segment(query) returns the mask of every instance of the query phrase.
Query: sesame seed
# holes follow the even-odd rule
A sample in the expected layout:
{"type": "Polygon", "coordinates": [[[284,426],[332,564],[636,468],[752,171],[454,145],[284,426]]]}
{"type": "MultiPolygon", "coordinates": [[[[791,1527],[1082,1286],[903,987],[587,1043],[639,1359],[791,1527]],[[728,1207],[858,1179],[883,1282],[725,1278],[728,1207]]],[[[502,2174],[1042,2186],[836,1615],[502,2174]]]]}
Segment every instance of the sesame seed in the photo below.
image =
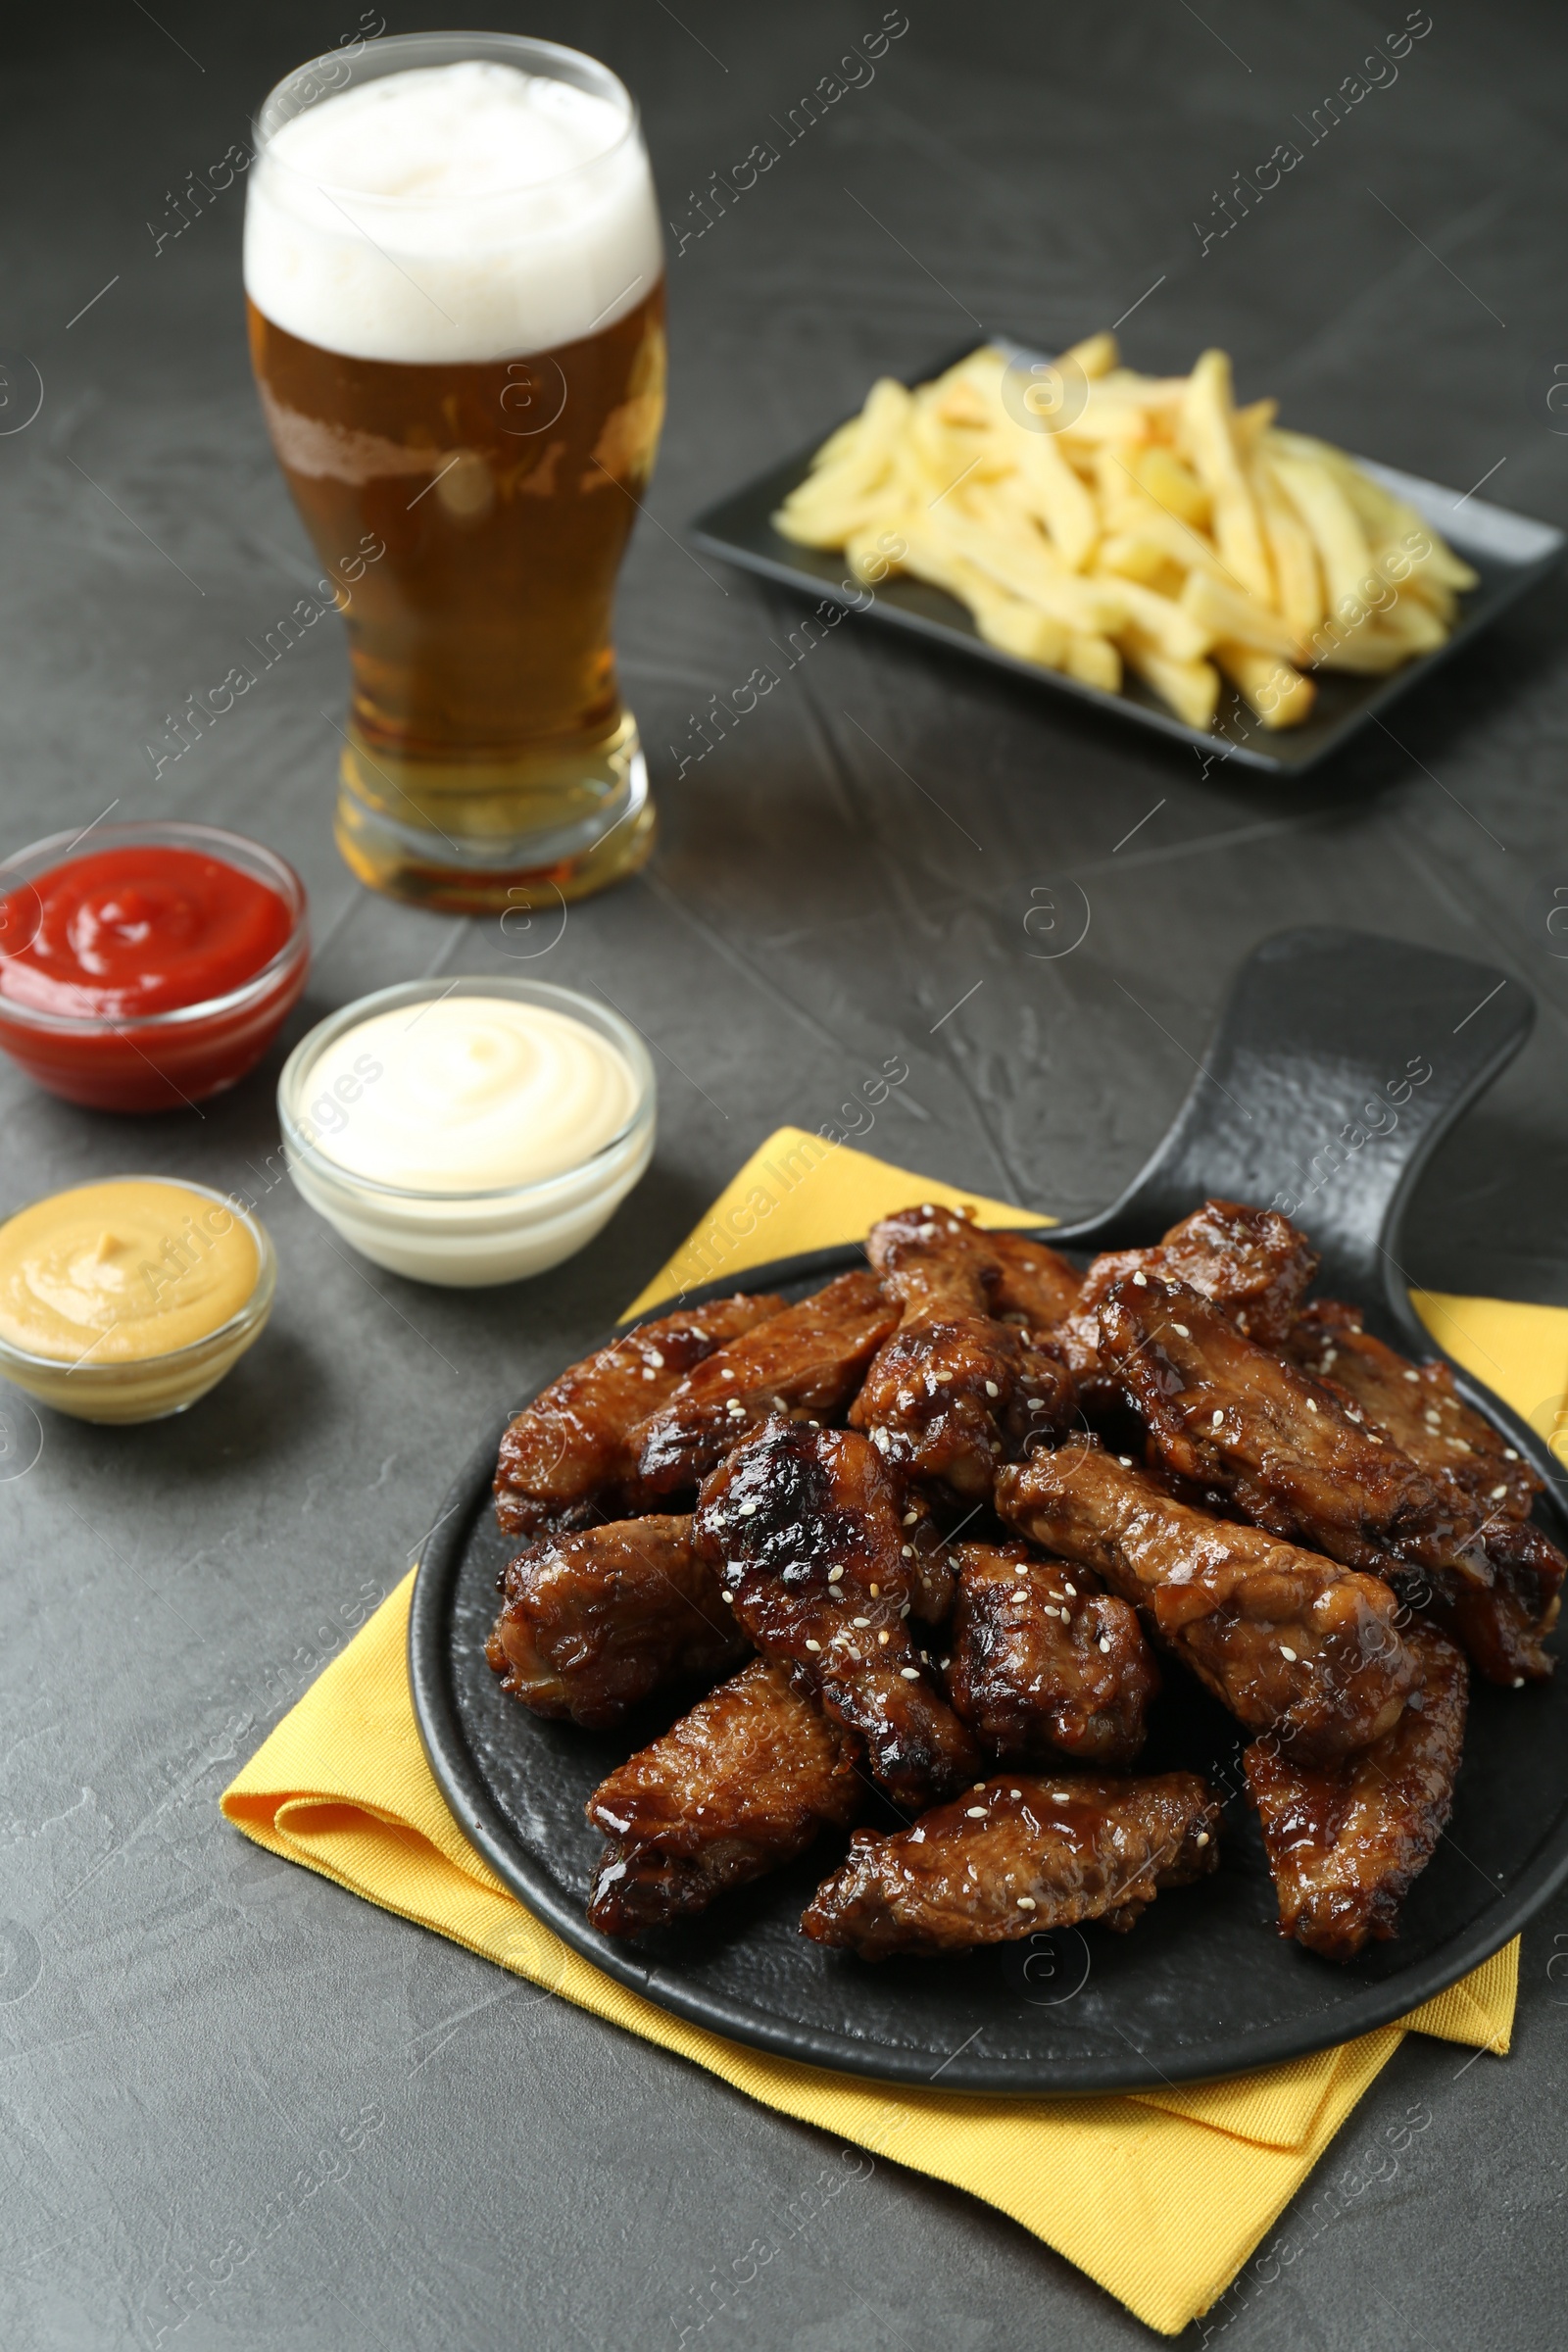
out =
{"type": "Polygon", "coordinates": [[[836,1585],[842,1581],[844,1574],[843,1566],[835,1566],[829,1570],[827,1580],[830,1585],[836,1585]]]}
{"type": "Polygon", "coordinates": [[[665,1358],[662,1352],[656,1348],[648,1348],[647,1352],[647,1359],[650,1364],[660,1369],[664,1368],[665,1358]]]}
{"type": "Polygon", "coordinates": [[[813,1638],[808,1638],[805,1642],[806,1649],[810,1652],[817,1653],[821,1651],[821,1643],[813,1638]]]}
{"type": "Polygon", "coordinates": [[[909,1834],[909,1843],[925,1842],[926,1834],[923,1828],[918,1828],[909,1834]]]}
{"type": "Polygon", "coordinates": [[[919,1669],[915,1667],[905,1667],[900,1670],[902,1678],[912,1681],[919,1679],[919,1669]]]}
{"type": "Polygon", "coordinates": [[[1281,1644],[1281,1654],[1284,1659],[1292,1663],[1298,1662],[1298,1653],[1290,1646],[1281,1644]]]}
{"type": "Polygon", "coordinates": [[[1010,1797],[1014,1800],[1020,1799],[1022,1794],[1021,1789],[1014,1788],[1009,1790],[1010,1797]]]}
{"type": "Polygon", "coordinates": [[[1215,1408],[1211,1416],[1211,1426],[1216,1427],[1222,1426],[1224,1418],[1223,1409],[1215,1408]]]}
{"type": "Polygon", "coordinates": [[[646,1381],[652,1382],[656,1378],[656,1374],[653,1368],[645,1367],[642,1372],[642,1378],[646,1381]]]}
{"type": "Polygon", "coordinates": [[[1316,1414],[1320,1409],[1316,1400],[1309,1397],[1306,1400],[1307,1408],[1316,1414]]]}
{"type": "Polygon", "coordinates": [[[1048,1409],[1047,1399],[1032,1396],[1029,1403],[1030,1412],[1042,1412],[1048,1409]]]}
{"type": "Polygon", "coordinates": [[[1117,1457],[1122,1467],[1132,1467],[1132,1457],[1121,1455],[1117,1457]]]}
{"type": "Polygon", "coordinates": [[[1490,1499],[1500,1499],[1506,1496],[1508,1490],[1506,1484],[1500,1484],[1491,1491],[1490,1499]]]}
{"type": "Polygon", "coordinates": [[[1141,1271],[1135,1271],[1131,1278],[1134,1285],[1138,1287],[1147,1287],[1148,1278],[1146,1274],[1141,1271]]]}
{"type": "Polygon", "coordinates": [[[1172,1328],[1177,1334],[1185,1339],[1191,1336],[1189,1327],[1180,1323],[1173,1323],[1172,1328]]]}
{"type": "Polygon", "coordinates": [[[1070,1802],[1069,1791],[1057,1789],[1048,1792],[1054,1802],[1063,1803],[1070,1802]]]}
{"type": "Polygon", "coordinates": [[[985,1819],[986,1806],[973,1806],[966,1809],[966,1817],[973,1819],[985,1819]]]}
{"type": "Polygon", "coordinates": [[[903,1524],[908,1526],[916,1523],[919,1516],[918,1510],[910,1509],[904,1515],[903,1524]]]}
{"type": "Polygon", "coordinates": [[[983,1790],[987,1785],[983,1780],[972,1785],[975,1791],[979,1791],[983,1790]]]}
{"type": "Polygon", "coordinates": [[[1520,1458],[1517,1449],[1510,1447],[1504,1448],[1504,1458],[1512,1461],[1520,1458]]]}
{"type": "Polygon", "coordinates": [[[1196,1836],[1194,1841],[1197,1846],[1200,1848],[1206,1845],[1209,1841],[1209,1833],[1200,1830],[1196,1836]]]}
{"type": "Polygon", "coordinates": [[[1077,1597],[1076,1587],[1069,1582],[1064,1582],[1063,1589],[1068,1595],[1072,1597],[1077,1597]]]}
{"type": "Polygon", "coordinates": [[[1446,1439],[1445,1443],[1451,1448],[1468,1452],[1473,1450],[1466,1441],[1450,1438],[1446,1439]]]}
{"type": "Polygon", "coordinates": [[[996,1399],[1000,1395],[1000,1390],[998,1384],[988,1378],[984,1385],[988,1396],[996,1399]]]}
{"type": "Polygon", "coordinates": [[[1524,1688],[1525,1677],[1519,1676],[1513,1679],[1512,1687],[1516,1689],[1524,1688]]]}
{"type": "Polygon", "coordinates": [[[726,1590],[722,1593],[722,1598],[727,1605],[734,1606],[734,1595],[726,1590]]]}
{"type": "MultiPolygon", "coordinates": [[[[1058,1614],[1054,1606],[1049,1603],[1041,1603],[1043,1613],[1054,1618],[1058,1614]]],[[[1065,1617],[1066,1612],[1064,1610],[1060,1613],[1065,1617]]]]}
{"type": "Polygon", "coordinates": [[[890,1634],[886,1629],[878,1633],[878,1642],[879,1645],[884,1646],[888,1645],[890,1639],[890,1634]]]}
{"type": "Polygon", "coordinates": [[[1016,1906],[1027,1911],[1032,1911],[1037,1907],[1035,1898],[1028,1896],[1020,1896],[1016,1898],[1016,1906]]]}
{"type": "Polygon", "coordinates": [[[1001,1446],[999,1441],[991,1441],[989,1447],[989,1451],[994,1455],[999,1455],[1001,1451],[1001,1446]]]}
{"type": "Polygon", "coordinates": [[[852,1622],[858,1628],[865,1628],[869,1626],[870,1621],[867,1617],[857,1615],[852,1622]]]}
{"type": "Polygon", "coordinates": [[[1406,1369],[1402,1375],[1403,1379],[1409,1382],[1419,1382],[1419,1375],[1417,1371],[1412,1369],[1406,1369]]]}
{"type": "Polygon", "coordinates": [[[726,1368],[721,1368],[720,1373],[720,1377],[725,1380],[732,1380],[735,1376],[733,1370],[726,1368]]]}
{"type": "Polygon", "coordinates": [[[739,1505],[738,1515],[748,1517],[755,1514],[760,1506],[755,1500],[746,1500],[739,1505]]]}
{"type": "Polygon", "coordinates": [[[908,1544],[904,1544],[901,1550],[901,1556],[905,1558],[908,1558],[913,1556],[912,1546],[908,1544]]]}
{"type": "Polygon", "coordinates": [[[1099,1642],[1099,1648],[1102,1653],[1109,1654],[1111,1647],[1111,1642],[1109,1637],[1102,1637],[1099,1642]]]}
{"type": "Polygon", "coordinates": [[[945,1670],[951,1665],[951,1657],[944,1657],[940,1662],[941,1667],[945,1670]]]}
{"type": "Polygon", "coordinates": [[[880,1585],[874,1582],[869,1585],[869,1592],[872,1597],[880,1597],[880,1585]]]}

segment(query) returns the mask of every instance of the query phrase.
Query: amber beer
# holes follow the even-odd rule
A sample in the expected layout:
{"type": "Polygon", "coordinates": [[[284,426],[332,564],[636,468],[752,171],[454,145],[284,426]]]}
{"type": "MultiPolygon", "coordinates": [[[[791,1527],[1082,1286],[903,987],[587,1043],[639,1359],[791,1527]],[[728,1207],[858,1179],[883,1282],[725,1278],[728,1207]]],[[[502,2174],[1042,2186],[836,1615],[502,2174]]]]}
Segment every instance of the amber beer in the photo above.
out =
{"type": "Polygon", "coordinates": [[[630,101],[606,70],[549,45],[495,36],[416,36],[370,44],[344,82],[290,114],[283,84],[273,139],[259,155],[247,219],[247,305],[253,366],[274,451],[323,565],[376,542],[385,550],[347,589],[353,698],[340,755],[337,839],[350,865],[370,885],[431,904],[470,910],[580,896],[640,866],[653,844],[653,814],[634,718],[619,701],[611,630],[616,576],[655,458],[664,399],[663,287],[652,189],[630,101]],[[398,186],[400,140],[416,194],[398,186]]]}

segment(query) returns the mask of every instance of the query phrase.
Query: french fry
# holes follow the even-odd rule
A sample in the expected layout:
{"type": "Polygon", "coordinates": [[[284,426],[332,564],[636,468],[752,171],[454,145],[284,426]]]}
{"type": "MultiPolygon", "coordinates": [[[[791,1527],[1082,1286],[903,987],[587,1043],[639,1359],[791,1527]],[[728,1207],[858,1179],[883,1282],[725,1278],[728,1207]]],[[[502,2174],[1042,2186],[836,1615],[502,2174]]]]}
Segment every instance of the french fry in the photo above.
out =
{"type": "Polygon", "coordinates": [[[1018,659],[1037,662],[1050,668],[1064,669],[1070,631],[1036,607],[1010,597],[993,595],[975,609],[976,623],[983,638],[1018,659]]]}
{"type": "Polygon", "coordinates": [[[1235,441],[1230,364],[1226,354],[1212,349],[1201,356],[1193,371],[1181,413],[1181,428],[1196,470],[1211,495],[1216,552],[1245,588],[1266,604],[1273,601],[1274,587],[1261,524],[1235,441]]]}
{"type": "Polygon", "coordinates": [[[1072,346],[1062,355],[1058,365],[1074,364],[1091,379],[1104,376],[1116,368],[1119,354],[1115,335],[1107,330],[1097,333],[1072,346]]]}
{"type": "Polygon", "coordinates": [[[1131,450],[1124,460],[1128,472],[1152,501],[1183,523],[1201,529],[1207,525],[1211,513],[1211,496],[1199,477],[1163,444],[1152,443],[1131,450]]]}
{"type": "Polygon", "coordinates": [[[1122,661],[1116,647],[1106,637],[1069,630],[1064,656],[1060,665],[1065,673],[1084,683],[1108,693],[1118,693],[1122,684],[1122,661]]]}
{"type": "Polygon", "coordinates": [[[1298,643],[1307,643],[1323,617],[1324,601],[1322,576],[1312,537],[1278,484],[1267,454],[1258,453],[1251,467],[1251,479],[1274,570],[1280,612],[1298,643]]]}
{"type": "Polygon", "coordinates": [[[1299,724],[1309,712],[1317,694],[1314,683],[1282,658],[1252,646],[1221,641],[1213,648],[1213,660],[1266,727],[1275,730],[1299,724]]]}
{"type": "Polygon", "coordinates": [[[1195,616],[1184,603],[1175,603],[1131,580],[1118,580],[1113,586],[1125,610],[1124,630],[1130,626],[1148,644],[1169,660],[1180,663],[1200,662],[1212,645],[1214,632],[1195,616]]]}
{"type": "Polygon", "coordinates": [[[1204,652],[1218,640],[1232,641],[1292,661],[1303,650],[1292,628],[1272,609],[1196,569],[1188,575],[1180,604],[1200,631],[1207,631],[1207,644],[1196,650],[1204,652]]]}
{"type": "Polygon", "coordinates": [[[913,392],[885,377],[873,385],[860,412],[831,435],[773,519],[781,534],[807,546],[842,550],[852,575],[874,584],[899,571],[935,584],[968,607],[978,634],[1007,654],[1114,694],[1126,668],[1152,685],[1195,731],[1211,726],[1223,673],[1267,728],[1295,726],[1311,710],[1316,689],[1302,668],[1382,674],[1442,645],[1477,576],[1408,502],[1331,444],[1279,426],[1271,399],[1236,409],[1228,358],[1210,350],[1185,378],[1149,377],[1121,365],[1113,334],[1089,337],[1057,363],[1079,391],[1059,418],[1019,419],[1007,379],[1017,362],[988,343],[913,392]]]}
{"type": "Polygon", "coordinates": [[[1062,567],[1042,539],[1036,547],[989,529],[956,513],[933,517],[940,535],[958,554],[1009,593],[1034,603],[1067,626],[1094,634],[1112,634],[1125,616],[1119,582],[1114,589],[1094,584],[1062,567]]]}
{"type": "Polygon", "coordinates": [[[1367,583],[1374,573],[1371,551],[1351,504],[1330,468],[1318,461],[1281,455],[1274,460],[1273,472],[1310,533],[1322,562],[1330,611],[1348,622],[1352,616],[1342,609],[1347,603],[1367,610],[1367,583]]]}
{"type": "Polygon", "coordinates": [[[1192,729],[1202,731],[1211,726],[1217,706],[1221,683],[1219,671],[1206,660],[1175,662],[1142,638],[1136,630],[1129,630],[1120,641],[1126,664],[1154,688],[1192,729]]]}

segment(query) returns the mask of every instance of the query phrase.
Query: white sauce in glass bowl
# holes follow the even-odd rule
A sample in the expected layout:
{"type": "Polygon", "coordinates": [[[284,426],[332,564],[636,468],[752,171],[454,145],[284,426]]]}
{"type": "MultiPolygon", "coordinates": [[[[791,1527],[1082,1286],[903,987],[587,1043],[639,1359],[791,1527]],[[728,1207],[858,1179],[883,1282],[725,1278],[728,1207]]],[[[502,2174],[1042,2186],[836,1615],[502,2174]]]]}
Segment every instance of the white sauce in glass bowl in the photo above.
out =
{"type": "Polygon", "coordinates": [[[317,1152],[351,1174],[402,1190],[434,1194],[490,1192],[548,1181],[592,1159],[623,1130],[637,1108],[639,1090],[632,1068],[615,1046],[585,1023],[544,1005],[502,997],[455,995],[374,1013],[329,1042],[315,1060],[297,1113],[317,1152]]]}

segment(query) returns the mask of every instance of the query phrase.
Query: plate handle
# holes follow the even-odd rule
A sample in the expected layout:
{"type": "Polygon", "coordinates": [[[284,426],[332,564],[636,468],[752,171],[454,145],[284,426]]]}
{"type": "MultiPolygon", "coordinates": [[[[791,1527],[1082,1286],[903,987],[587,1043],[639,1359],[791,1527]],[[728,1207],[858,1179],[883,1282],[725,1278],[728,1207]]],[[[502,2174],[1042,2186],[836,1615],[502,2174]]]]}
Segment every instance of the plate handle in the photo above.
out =
{"type": "Polygon", "coordinates": [[[1337,927],[1282,931],[1261,943],[1238,973],[1192,1090],[1152,1159],[1118,1200],[1092,1221],[1052,1234],[1053,1241],[1098,1248],[1136,1246],[1165,1230],[1210,1195],[1279,1208],[1305,1230],[1324,1258],[1318,1290],[1360,1301],[1389,1340],[1430,1354],[1432,1346],[1407,1301],[1410,1277],[1401,1260],[1401,1224],[1416,1180],[1442,1138],[1518,1051],[1534,1023],[1535,998],[1520,981],[1487,965],[1398,941],[1337,927]]]}

